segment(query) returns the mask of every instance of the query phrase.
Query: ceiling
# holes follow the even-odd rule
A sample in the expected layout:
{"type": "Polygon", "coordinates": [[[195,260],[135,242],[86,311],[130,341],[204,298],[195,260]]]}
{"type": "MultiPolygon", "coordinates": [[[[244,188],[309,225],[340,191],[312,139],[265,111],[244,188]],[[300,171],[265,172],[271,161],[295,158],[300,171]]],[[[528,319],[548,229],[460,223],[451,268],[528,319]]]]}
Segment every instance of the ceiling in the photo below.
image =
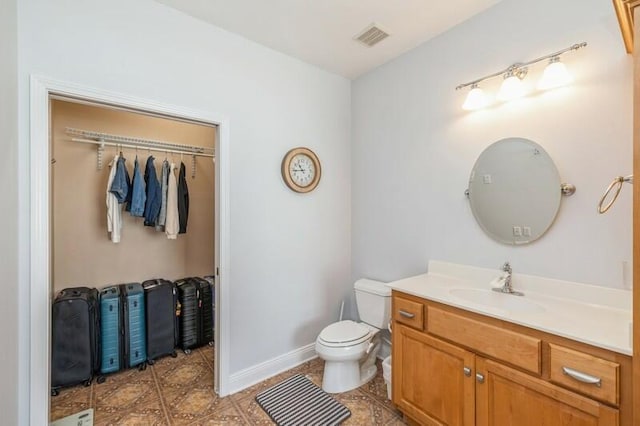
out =
{"type": "Polygon", "coordinates": [[[279,0],[155,0],[164,4],[219,27],[331,72],[353,79],[415,47],[501,1],[495,0],[279,0]],[[353,39],[372,23],[391,35],[373,47],[368,47],[353,39]]]}

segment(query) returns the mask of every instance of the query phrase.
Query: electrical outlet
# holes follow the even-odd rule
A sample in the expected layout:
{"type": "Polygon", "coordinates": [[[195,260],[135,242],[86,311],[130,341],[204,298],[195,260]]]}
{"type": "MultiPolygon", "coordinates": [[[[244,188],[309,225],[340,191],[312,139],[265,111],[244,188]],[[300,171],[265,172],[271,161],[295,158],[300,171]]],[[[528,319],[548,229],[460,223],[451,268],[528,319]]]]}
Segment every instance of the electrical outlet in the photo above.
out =
{"type": "Polygon", "coordinates": [[[523,235],[526,236],[530,237],[531,235],[531,227],[527,226],[524,226],[523,229],[523,235]]]}
{"type": "Polygon", "coordinates": [[[513,235],[516,236],[522,236],[522,228],[519,226],[513,226],[513,235]]]}
{"type": "Polygon", "coordinates": [[[486,184],[491,184],[492,182],[492,176],[490,174],[487,174],[483,175],[483,183],[486,184]]]}

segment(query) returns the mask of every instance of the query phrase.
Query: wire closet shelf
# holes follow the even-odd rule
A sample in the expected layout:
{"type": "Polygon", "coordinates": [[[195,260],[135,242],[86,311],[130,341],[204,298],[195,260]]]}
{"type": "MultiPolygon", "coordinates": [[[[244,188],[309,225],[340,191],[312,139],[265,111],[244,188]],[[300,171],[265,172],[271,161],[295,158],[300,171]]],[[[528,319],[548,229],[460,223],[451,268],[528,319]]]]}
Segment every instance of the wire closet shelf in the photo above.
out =
{"type": "Polygon", "coordinates": [[[195,177],[195,156],[212,158],[215,162],[215,152],[214,148],[210,148],[190,145],[180,144],[164,141],[131,137],[66,127],[65,132],[73,137],[70,139],[74,142],[85,143],[98,145],[97,152],[97,169],[102,171],[103,165],[103,155],[105,146],[112,146],[120,148],[144,149],[149,151],[162,152],[166,154],[172,153],[192,156],[192,165],[193,171],[192,176],[195,177]]]}

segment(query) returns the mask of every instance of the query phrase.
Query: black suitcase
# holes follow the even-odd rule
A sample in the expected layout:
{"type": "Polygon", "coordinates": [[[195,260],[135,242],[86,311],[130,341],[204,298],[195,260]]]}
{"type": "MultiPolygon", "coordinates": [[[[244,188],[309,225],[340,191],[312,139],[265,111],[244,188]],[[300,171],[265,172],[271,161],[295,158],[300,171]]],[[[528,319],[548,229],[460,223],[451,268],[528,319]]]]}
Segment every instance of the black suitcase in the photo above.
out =
{"type": "Polygon", "coordinates": [[[207,344],[213,347],[214,341],[214,313],[213,304],[214,290],[212,285],[208,280],[197,277],[191,278],[196,282],[199,287],[200,297],[200,303],[201,325],[199,339],[199,345],[203,345],[207,344]]]}
{"type": "Polygon", "coordinates": [[[172,282],[162,279],[153,279],[141,283],[144,289],[146,310],[147,348],[147,359],[149,364],[153,365],[156,359],[166,355],[177,356],[175,348],[178,344],[178,328],[179,330],[178,317],[180,310],[176,288],[172,282]]]}
{"type": "Polygon", "coordinates": [[[82,383],[86,386],[90,385],[95,374],[100,369],[100,319],[98,301],[98,290],[86,287],[67,288],[59,292],[53,303],[52,310],[52,338],[51,361],[51,396],[57,395],[61,387],[76,385],[82,383]]]}
{"type": "Polygon", "coordinates": [[[202,322],[201,311],[202,302],[200,298],[200,286],[198,282],[190,278],[179,279],[176,283],[180,305],[179,326],[179,346],[184,350],[185,354],[189,354],[192,349],[201,345],[201,333],[202,322]]]}

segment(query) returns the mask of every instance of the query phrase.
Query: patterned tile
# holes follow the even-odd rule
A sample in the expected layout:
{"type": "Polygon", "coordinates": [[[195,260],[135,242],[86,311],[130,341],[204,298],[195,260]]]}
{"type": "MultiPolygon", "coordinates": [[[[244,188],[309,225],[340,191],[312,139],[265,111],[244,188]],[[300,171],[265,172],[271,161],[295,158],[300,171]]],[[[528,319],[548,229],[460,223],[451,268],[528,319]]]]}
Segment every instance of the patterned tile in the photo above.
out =
{"type": "Polygon", "coordinates": [[[206,346],[197,350],[197,351],[208,363],[212,368],[214,365],[215,355],[215,351],[213,347],[206,346]]]}
{"type": "Polygon", "coordinates": [[[249,397],[242,399],[238,401],[234,401],[238,407],[242,412],[248,420],[249,424],[254,425],[273,425],[275,424],[270,418],[267,414],[257,403],[254,398],[255,394],[249,397]]]}
{"type": "Polygon", "coordinates": [[[188,388],[173,389],[167,390],[163,392],[163,400],[172,424],[175,425],[188,425],[204,419],[212,414],[218,411],[222,401],[214,392],[213,387],[203,388],[188,388]]]}
{"type": "Polygon", "coordinates": [[[251,425],[243,416],[239,408],[234,405],[230,399],[225,399],[214,411],[214,413],[205,418],[194,423],[191,425],[206,426],[226,425],[230,426],[243,425],[251,425]]]}
{"type": "Polygon", "coordinates": [[[95,383],[88,387],[82,385],[61,389],[59,395],[50,398],[50,419],[53,421],[87,409],[92,407],[92,393],[95,383]]]}
{"type": "MultiPolygon", "coordinates": [[[[274,425],[271,420],[255,401],[256,394],[295,374],[304,374],[317,385],[321,387],[324,364],[321,359],[314,359],[225,398],[220,398],[215,394],[213,386],[214,351],[210,346],[194,350],[189,356],[179,351],[177,358],[165,357],[158,360],[144,371],[133,369],[109,375],[105,384],[93,383],[91,387],[79,386],[62,390],[59,396],[51,398],[51,420],[55,420],[88,408],[94,408],[94,422],[95,426],[112,425],[203,425],[274,425]]],[[[386,385],[383,379],[381,366],[378,362],[379,372],[371,382],[361,388],[333,396],[351,410],[352,416],[344,422],[343,426],[378,425],[405,425],[400,412],[387,400],[386,385]]]]}
{"type": "Polygon", "coordinates": [[[103,413],[110,414],[129,410],[133,411],[137,410],[141,407],[157,409],[162,410],[162,407],[155,383],[152,382],[132,383],[118,383],[97,385],[95,389],[95,399],[94,404],[96,417],[103,413]]]}

